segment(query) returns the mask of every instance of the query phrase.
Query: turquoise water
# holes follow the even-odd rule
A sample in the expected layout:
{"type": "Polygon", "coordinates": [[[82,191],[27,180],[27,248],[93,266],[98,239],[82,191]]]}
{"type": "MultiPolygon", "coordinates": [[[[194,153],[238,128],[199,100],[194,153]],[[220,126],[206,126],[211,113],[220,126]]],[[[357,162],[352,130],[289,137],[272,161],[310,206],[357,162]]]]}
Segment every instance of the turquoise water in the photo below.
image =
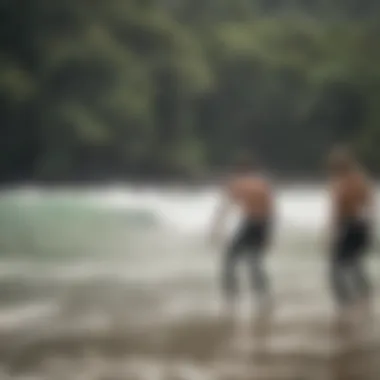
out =
{"type": "Polygon", "coordinates": [[[108,244],[112,243],[114,239],[135,234],[142,229],[150,229],[158,224],[152,212],[142,210],[107,208],[90,201],[84,196],[46,195],[33,199],[25,195],[7,195],[0,198],[0,256],[35,258],[42,257],[47,258],[52,257],[89,256],[96,256],[103,253],[108,244]]]}

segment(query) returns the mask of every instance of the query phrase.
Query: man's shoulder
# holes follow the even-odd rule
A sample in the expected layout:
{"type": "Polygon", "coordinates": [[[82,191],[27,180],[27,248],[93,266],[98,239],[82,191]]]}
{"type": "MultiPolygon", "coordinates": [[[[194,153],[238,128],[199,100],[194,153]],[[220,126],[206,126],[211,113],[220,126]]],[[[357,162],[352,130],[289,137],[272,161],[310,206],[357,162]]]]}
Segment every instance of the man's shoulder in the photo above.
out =
{"type": "Polygon", "coordinates": [[[232,175],[226,178],[225,177],[224,183],[225,187],[228,187],[240,185],[250,185],[263,186],[270,187],[272,182],[269,176],[259,173],[250,173],[252,174],[238,175],[232,175]]]}
{"type": "Polygon", "coordinates": [[[260,174],[254,174],[249,177],[249,182],[254,188],[259,189],[265,191],[269,191],[272,187],[271,182],[267,176],[260,174]]]}
{"type": "Polygon", "coordinates": [[[363,170],[359,170],[355,172],[343,177],[338,177],[330,179],[330,186],[333,190],[342,191],[348,191],[353,190],[359,188],[367,187],[368,188],[372,187],[372,180],[363,170]]]}

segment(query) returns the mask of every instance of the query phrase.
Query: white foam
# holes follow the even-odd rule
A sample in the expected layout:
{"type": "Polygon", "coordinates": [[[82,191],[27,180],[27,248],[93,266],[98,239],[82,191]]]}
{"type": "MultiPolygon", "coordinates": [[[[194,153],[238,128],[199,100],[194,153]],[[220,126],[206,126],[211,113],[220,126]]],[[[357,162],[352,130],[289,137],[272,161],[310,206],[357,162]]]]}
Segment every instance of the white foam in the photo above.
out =
{"type": "MultiPolygon", "coordinates": [[[[71,200],[82,201],[95,207],[146,212],[150,212],[157,216],[162,223],[183,232],[199,232],[208,227],[214,209],[218,200],[218,191],[214,189],[207,189],[198,192],[166,191],[152,188],[136,189],[126,187],[124,188],[112,188],[97,190],[40,192],[45,196],[40,197],[37,189],[21,190],[12,193],[12,197],[24,202],[33,201],[34,205],[46,201],[46,199],[70,201],[71,200]]],[[[327,212],[327,198],[321,189],[315,188],[308,189],[295,188],[279,191],[277,195],[277,205],[279,222],[282,227],[305,228],[315,228],[320,227],[327,212]]]]}

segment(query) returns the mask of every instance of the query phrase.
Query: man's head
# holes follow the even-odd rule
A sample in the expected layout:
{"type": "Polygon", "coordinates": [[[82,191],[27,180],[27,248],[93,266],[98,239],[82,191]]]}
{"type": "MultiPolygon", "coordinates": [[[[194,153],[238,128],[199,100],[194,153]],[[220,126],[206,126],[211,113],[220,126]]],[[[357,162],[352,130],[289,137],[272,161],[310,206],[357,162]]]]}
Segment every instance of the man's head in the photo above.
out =
{"type": "Polygon", "coordinates": [[[234,158],[233,163],[233,168],[232,168],[235,173],[247,173],[253,171],[255,168],[255,162],[252,156],[252,155],[247,152],[244,152],[239,154],[234,158]]]}
{"type": "Polygon", "coordinates": [[[344,147],[335,147],[330,153],[328,159],[328,168],[332,175],[336,175],[345,174],[355,169],[357,165],[357,162],[355,158],[348,148],[344,147]]]}

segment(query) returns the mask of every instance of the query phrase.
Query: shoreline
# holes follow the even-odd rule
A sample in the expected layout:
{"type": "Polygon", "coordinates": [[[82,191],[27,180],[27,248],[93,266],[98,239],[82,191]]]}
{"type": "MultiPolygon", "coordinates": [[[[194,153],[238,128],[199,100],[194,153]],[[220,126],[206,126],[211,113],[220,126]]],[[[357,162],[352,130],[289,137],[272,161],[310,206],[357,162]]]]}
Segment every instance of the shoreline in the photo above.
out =
{"type": "MultiPolygon", "coordinates": [[[[101,190],[120,188],[133,190],[150,189],[164,190],[197,191],[202,191],[206,189],[218,187],[222,181],[221,179],[216,179],[205,181],[179,181],[175,180],[167,181],[156,181],[152,180],[138,181],[132,179],[128,180],[106,181],[84,181],[76,182],[66,181],[51,183],[36,181],[27,181],[4,184],[0,185],[0,193],[15,191],[26,189],[51,190],[78,190],[82,191],[98,189],[101,190]]],[[[306,189],[312,187],[320,187],[326,182],[321,179],[297,178],[291,178],[287,179],[275,179],[273,182],[276,187],[290,188],[301,187],[306,189]]]]}

